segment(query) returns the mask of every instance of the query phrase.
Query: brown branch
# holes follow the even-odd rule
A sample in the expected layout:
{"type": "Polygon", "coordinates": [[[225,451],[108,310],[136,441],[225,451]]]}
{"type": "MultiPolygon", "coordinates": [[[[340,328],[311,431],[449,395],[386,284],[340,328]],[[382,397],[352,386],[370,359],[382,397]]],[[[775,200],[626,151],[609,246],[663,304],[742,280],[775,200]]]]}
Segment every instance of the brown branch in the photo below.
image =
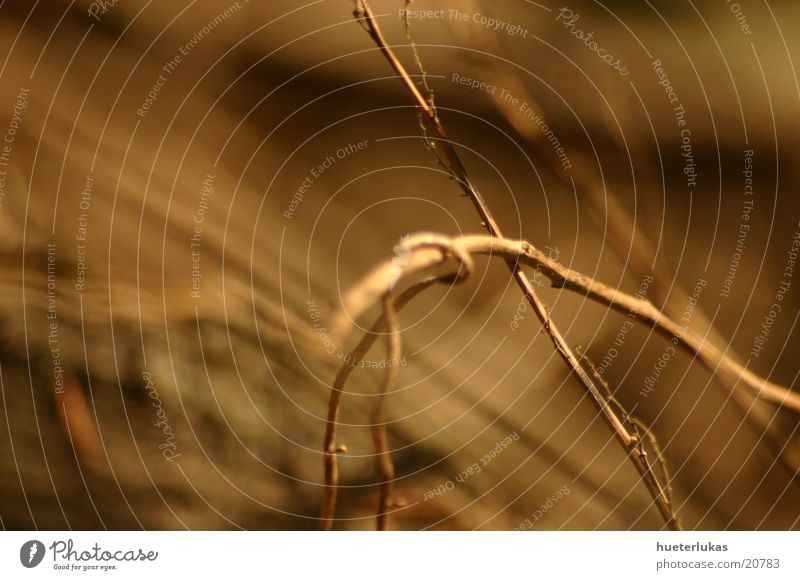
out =
{"type": "Polygon", "coordinates": [[[399,362],[402,348],[396,312],[391,294],[387,292],[383,298],[384,319],[386,323],[387,359],[386,371],[378,399],[372,414],[372,426],[371,430],[375,452],[376,465],[381,480],[377,513],[377,529],[382,532],[388,528],[388,512],[391,502],[392,483],[395,476],[394,465],[391,458],[388,441],[384,412],[386,395],[393,388],[396,383],[399,372],[399,362]]]}
{"type": "MultiPolygon", "coordinates": [[[[332,331],[339,340],[344,340],[353,321],[378,302],[399,280],[441,265],[450,256],[471,256],[475,254],[484,254],[510,261],[540,267],[541,273],[553,275],[555,262],[526,242],[519,242],[487,236],[467,236],[460,238],[451,238],[438,234],[418,234],[405,238],[403,245],[410,255],[399,276],[396,271],[397,265],[388,260],[377,267],[345,295],[342,310],[336,314],[332,322],[332,331]]],[[[631,461],[639,472],[644,482],[667,526],[672,529],[680,529],[680,524],[673,510],[669,495],[647,460],[647,456],[637,431],[631,428],[626,416],[620,417],[620,413],[611,404],[601,389],[596,387],[576,357],[576,371],[586,376],[593,388],[588,391],[620,443],[626,450],[631,461]]],[[[548,314],[544,314],[544,324],[552,340],[557,331],[548,314]]],[[[461,263],[469,265],[461,271],[472,272],[471,261],[461,263]]],[[[555,335],[563,343],[560,333],[555,335]]],[[[572,272],[564,268],[561,273],[572,272]]],[[[595,283],[598,288],[603,285],[595,283]]]]}
{"type": "MultiPolygon", "coordinates": [[[[642,475],[657,507],[668,526],[673,529],[681,529],[666,495],[658,492],[657,483],[642,472],[642,462],[638,460],[635,450],[630,447],[630,435],[605,400],[600,390],[579,362],[576,356],[553,322],[526,275],[518,269],[516,260],[506,260],[514,278],[566,365],[582,384],[600,409],[603,416],[612,428],[618,439],[629,452],[630,457],[642,475]]],[[[356,0],[355,16],[371,37],[408,90],[434,134],[440,139],[450,172],[473,204],[481,217],[484,226],[492,236],[503,238],[499,227],[479,193],[472,183],[462,162],[456,151],[449,141],[434,109],[421,94],[401,63],[385,41],[373,13],[366,0],[356,0]]]]}
{"type": "Polygon", "coordinates": [[[579,350],[580,357],[589,367],[595,380],[603,386],[608,397],[608,401],[616,406],[626,423],[630,425],[634,435],[639,441],[640,449],[643,459],[647,464],[648,469],[652,471],[652,467],[648,463],[645,442],[649,443],[655,455],[659,466],[662,489],[672,504],[672,494],[671,479],[666,461],[657,439],[648,426],[630,413],[614,395],[604,378],[600,375],[592,361],[579,350]]]}
{"type": "MultiPolygon", "coordinates": [[[[319,521],[319,530],[328,530],[332,528],[338,492],[338,454],[346,452],[346,447],[337,445],[336,439],[338,419],[341,405],[341,400],[347,380],[353,369],[358,366],[386,326],[387,321],[385,313],[377,319],[352,351],[348,354],[333,383],[329,400],[327,422],[324,445],[325,461],[325,484],[323,501],[319,521]]],[[[422,280],[404,291],[394,302],[394,311],[398,312],[411,300],[421,292],[435,283],[456,283],[463,277],[447,274],[422,280]]]]}
{"type": "MultiPolygon", "coordinates": [[[[571,154],[576,162],[570,175],[565,172],[556,158],[543,133],[505,99],[491,95],[498,109],[515,129],[550,166],[552,174],[568,188],[574,188],[584,194],[582,199],[598,220],[605,214],[610,225],[608,232],[612,247],[632,265],[633,270],[643,273],[650,270],[653,256],[657,253],[653,243],[624,210],[616,197],[605,182],[600,183],[596,175],[588,169],[592,161],[576,151],[571,154]],[[631,231],[638,241],[630,247],[624,233],[631,231]]],[[[739,388],[738,379],[744,370],[734,362],[731,373],[718,373],[712,368],[712,373],[730,395],[730,399],[751,425],[763,435],[782,465],[793,478],[800,472],[800,458],[796,450],[782,443],[779,424],[765,406],[753,404],[753,398],[760,399],[752,390],[746,391],[739,388]]],[[[506,73],[499,67],[491,67],[483,72],[495,86],[511,87],[510,92],[526,102],[544,119],[545,113],[532,95],[516,76],[506,73]]],[[[662,304],[666,315],[677,316],[675,309],[662,285],[657,282],[655,286],[656,302],[662,304]]],[[[703,313],[699,311],[695,313],[695,320],[709,328],[707,335],[720,341],[722,337],[703,313]]],[[[655,274],[666,274],[662,259],[655,268],[655,274]]],[[[677,294],[686,294],[678,281],[671,289],[677,294]]],[[[748,376],[749,385],[758,384],[758,377],[748,376]]],[[[499,47],[492,47],[491,53],[499,47]]]]}
{"type": "MultiPolygon", "coordinates": [[[[757,375],[690,330],[681,326],[665,315],[650,302],[618,290],[564,266],[527,242],[478,235],[450,238],[437,234],[422,233],[408,237],[405,243],[412,253],[404,273],[420,272],[440,264],[446,257],[440,250],[419,248],[435,246],[455,255],[491,255],[533,267],[550,279],[554,287],[567,289],[585,296],[618,312],[634,317],[637,321],[654,329],[671,340],[697,359],[713,374],[720,373],[742,383],[762,400],[800,414],[800,394],[757,375]]],[[[391,264],[386,263],[376,268],[367,278],[345,296],[344,305],[346,312],[356,318],[377,301],[369,296],[381,294],[381,286],[391,264]]],[[[335,317],[333,328],[341,332],[350,324],[342,311],[335,317]]]]}

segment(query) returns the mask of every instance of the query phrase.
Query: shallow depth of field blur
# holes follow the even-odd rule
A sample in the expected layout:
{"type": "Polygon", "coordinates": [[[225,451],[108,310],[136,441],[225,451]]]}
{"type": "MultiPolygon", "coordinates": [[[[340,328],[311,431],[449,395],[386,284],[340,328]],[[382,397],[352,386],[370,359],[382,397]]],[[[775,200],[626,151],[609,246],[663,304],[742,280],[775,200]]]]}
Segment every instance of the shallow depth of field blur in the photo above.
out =
{"type": "MultiPolygon", "coordinates": [[[[425,144],[413,102],[344,0],[311,2],[202,0],[191,2],[6,1],[0,8],[0,522],[5,529],[315,529],[322,499],[324,430],[331,381],[360,331],[340,345],[328,331],[344,292],[392,253],[402,236],[423,230],[455,235],[484,232],[474,209],[425,144]]],[[[508,1],[376,0],[370,3],[390,45],[423,88],[409,38],[414,40],[443,124],[506,237],[525,239],[565,265],[653,303],[761,376],[794,390],[798,375],[800,276],[796,260],[800,237],[800,108],[798,2],[732,3],[577,1],[561,4],[508,1]]],[[[390,529],[659,529],[664,525],[636,471],[578,382],[571,377],[501,261],[479,259],[474,277],[462,285],[432,287],[400,314],[404,349],[398,386],[387,400],[390,442],[397,472],[393,495],[406,503],[391,518],[390,529]]],[[[798,416],[746,396],[734,398],[706,369],[651,330],[530,273],[568,342],[594,362],[622,405],[653,430],[669,467],[675,509],[687,529],[796,529],[800,524],[798,416]]],[[[349,382],[339,421],[341,488],[334,529],[373,529],[378,488],[369,423],[386,353],[380,340],[349,382]]],[[[376,309],[355,322],[366,329],[380,313],[376,309]]]]}

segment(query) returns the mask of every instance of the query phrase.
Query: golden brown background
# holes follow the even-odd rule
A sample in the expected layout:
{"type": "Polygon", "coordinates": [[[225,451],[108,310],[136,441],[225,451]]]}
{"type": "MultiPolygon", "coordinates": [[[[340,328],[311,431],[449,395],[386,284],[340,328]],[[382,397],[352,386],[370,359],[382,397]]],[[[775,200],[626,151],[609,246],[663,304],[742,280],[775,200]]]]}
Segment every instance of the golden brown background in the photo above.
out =
{"type": "MultiPolygon", "coordinates": [[[[20,88],[30,89],[13,144],[0,214],[0,362],[3,411],[0,415],[0,523],[4,528],[312,529],[320,506],[325,405],[337,362],[313,328],[309,299],[330,319],[343,292],[380,261],[405,233],[431,230],[452,234],[481,232],[480,219],[423,145],[412,103],[343,0],[244,2],[182,58],[144,117],[136,114],[168,61],[233,3],[120,0],[92,19],[89,1],[5,2],[0,8],[0,135],[10,124],[20,88]],[[58,341],[67,390],[55,397],[47,283],[48,243],[55,244],[58,341]],[[283,215],[310,170],[344,146],[367,140],[367,149],[338,160],[311,185],[290,220],[283,215]],[[200,241],[201,292],[193,299],[191,238],[208,174],[215,176],[200,241]],[[159,448],[165,440],[143,373],[149,373],[181,456],[170,463],[159,448]],[[87,213],[86,290],[75,291],[79,214],[87,213]],[[88,175],[93,181],[89,210],[79,205],[88,175]]],[[[656,279],[647,298],[681,315],[699,277],[707,281],[690,326],[744,362],[773,301],[800,218],[798,153],[800,90],[797,2],[740,3],[752,33],[745,35],[726,2],[569,2],[580,26],[626,63],[632,74],[620,77],[554,19],[560,5],[523,2],[416,2],[413,10],[456,9],[517,23],[529,32],[523,39],[450,18],[410,22],[443,122],[506,234],[558,251],[561,262],[633,294],[646,274],[656,279]],[[453,73],[489,80],[536,100],[576,167],[594,186],[570,188],[525,132],[526,124],[488,95],[450,82],[453,73]],[[686,110],[699,180],[690,196],[682,171],[680,131],[650,62],[660,58],[686,110]],[[754,150],[755,208],[729,299],[719,297],[742,222],[744,150],[754,150]]],[[[395,529],[513,529],[565,487],[570,492],[533,522],[533,529],[658,529],[663,525],[631,465],[528,311],[516,331],[510,326],[521,299],[503,264],[482,262],[475,278],[461,287],[434,289],[402,313],[406,364],[388,405],[399,495],[410,505],[391,520],[395,529]],[[424,494],[452,480],[513,432],[520,438],[464,483],[427,502],[424,494]]],[[[682,353],[671,360],[650,397],[639,394],[667,342],[637,326],[605,374],[621,401],[654,429],[671,468],[677,512],[689,529],[788,529],[798,527],[800,491],[761,434],[708,374],[682,353]]],[[[343,408],[342,491],[337,529],[370,529],[377,490],[367,424],[380,370],[357,370],[343,408]]],[[[563,291],[541,290],[568,340],[598,362],[606,355],[625,318],[563,291]]],[[[794,279],[762,353],[748,368],[790,387],[797,382],[799,280],[794,279]]],[[[411,71],[415,66],[398,13],[402,1],[371,3],[390,42],[411,71]]],[[[752,404],[774,422],[783,442],[794,450],[797,416],[752,404]]]]}

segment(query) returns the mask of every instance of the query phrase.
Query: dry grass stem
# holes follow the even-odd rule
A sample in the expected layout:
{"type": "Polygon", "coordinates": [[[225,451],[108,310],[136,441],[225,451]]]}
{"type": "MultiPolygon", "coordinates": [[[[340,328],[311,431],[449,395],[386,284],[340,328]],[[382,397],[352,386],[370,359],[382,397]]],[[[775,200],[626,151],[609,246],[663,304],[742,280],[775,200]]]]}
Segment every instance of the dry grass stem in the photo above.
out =
{"type": "Polygon", "coordinates": [[[402,348],[396,312],[391,294],[387,292],[384,296],[383,303],[384,319],[386,323],[387,359],[386,371],[380,392],[372,414],[372,425],[371,429],[375,453],[376,466],[381,480],[377,513],[377,530],[382,531],[388,529],[388,511],[391,506],[392,483],[395,476],[395,472],[389,449],[387,431],[384,411],[386,396],[395,386],[399,372],[399,364],[402,348]]]}
{"type": "MultiPolygon", "coordinates": [[[[345,295],[342,311],[335,316],[332,326],[340,341],[345,338],[352,322],[381,300],[386,303],[385,298],[400,280],[442,265],[452,256],[460,258],[459,271],[450,278],[462,279],[474,269],[470,256],[483,254],[540,268],[541,272],[565,287],[564,281],[591,280],[563,267],[526,242],[519,242],[487,236],[467,236],[460,238],[452,238],[439,234],[422,233],[407,237],[402,244],[409,257],[401,272],[397,272],[397,265],[390,260],[377,267],[345,295]]],[[[666,472],[662,465],[662,477],[658,476],[649,461],[640,429],[647,431],[641,423],[631,418],[609,393],[607,385],[602,382],[603,388],[590,392],[602,415],[628,453],[630,459],[641,476],[667,526],[671,529],[680,529],[680,523],[672,508],[666,472]]],[[[588,287],[604,295],[613,289],[593,281],[588,287]]],[[[549,327],[551,339],[554,325],[547,314],[545,329],[549,327]]],[[[387,314],[383,314],[380,328],[384,327],[387,314]]],[[[581,372],[587,373],[576,357],[581,372]]],[[[416,290],[417,285],[410,288],[416,290]]]]}
{"type": "MultiPolygon", "coordinates": [[[[462,257],[458,273],[450,276],[463,280],[463,272],[469,273],[473,271],[472,261],[468,258],[473,254],[486,254],[507,260],[514,259],[532,266],[543,265],[542,260],[548,260],[551,274],[556,263],[526,242],[518,242],[486,236],[467,236],[463,238],[451,238],[438,234],[417,234],[406,239],[404,244],[411,256],[399,276],[404,278],[434,267],[440,266],[451,256],[462,257]]],[[[608,392],[608,385],[602,383],[605,394],[599,390],[594,399],[607,423],[611,426],[618,440],[625,448],[631,461],[641,476],[667,526],[671,529],[680,529],[680,524],[673,510],[669,490],[669,478],[657,444],[646,428],[638,421],[630,416],[608,392]],[[649,460],[640,429],[646,433],[657,454],[661,468],[661,477],[657,475],[649,460]]],[[[337,314],[333,327],[340,329],[349,326],[349,322],[376,304],[376,296],[383,297],[384,307],[392,287],[398,282],[397,266],[390,261],[376,268],[348,293],[344,300],[344,310],[337,314]]],[[[387,316],[386,311],[380,321],[384,327],[387,316]]],[[[563,268],[562,273],[572,272],[563,268]]],[[[347,333],[341,332],[340,337],[344,337],[347,333]]],[[[411,287],[416,290],[419,285],[411,287]]]]}
{"type": "MultiPolygon", "coordinates": [[[[439,141],[445,156],[445,162],[451,174],[473,204],[481,218],[484,226],[492,236],[503,238],[500,228],[481,196],[470,180],[464,165],[448,138],[433,106],[423,97],[403,66],[386,43],[373,13],[366,0],[356,0],[355,17],[371,37],[410,93],[423,118],[439,141]]],[[[545,306],[538,296],[527,277],[518,267],[518,261],[509,258],[506,262],[529,304],[567,366],[588,392],[615,433],[618,439],[629,452],[629,457],[642,473],[642,463],[638,460],[635,449],[631,449],[630,435],[606,401],[602,393],[582,366],[561,333],[551,319],[545,306]]],[[[658,493],[658,483],[641,473],[657,507],[668,526],[673,529],[681,529],[666,495],[658,493]]]]}
{"type": "MultiPolygon", "coordinates": [[[[322,507],[319,519],[319,530],[332,530],[339,480],[338,471],[338,454],[346,452],[346,447],[337,444],[336,438],[338,421],[342,398],[348,377],[363,359],[387,325],[387,317],[384,312],[373,324],[346,358],[335,378],[329,399],[326,431],[324,444],[325,466],[325,483],[322,507]]],[[[416,283],[405,290],[393,303],[393,311],[398,312],[411,300],[425,289],[436,283],[457,283],[460,278],[448,274],[429,278],[416,283]]]]}
{"type": "Polygon", "coordinates": [[[659,470],[659,474],[663,491],[672,504],[672,493],[671,479],[665,458],[656,437],[648,427],[640,420],[631,414],[614,395],[605,380],[598,372],[596,367],[588,357],[579,352],[581,358],[591,370],[593,376],[605,389],[609,403],[615,406],[626,424],[633,432],[634,438],[638,440],[642,459],[646,462],[648,470],[652,472],[645,445],[649,443],[651,449],[655,455],[659,470]]]}
{"type": "MultiPolygon", "coordinates": [[[[570,152],[575,162],[570,173],[565,172],[542,132],[529,123],[529,119],[507,101],[494,95],[493,100],[497,108],[514,128],[550,167],[551,173],[569,189],[575,189],[583,194],[582,200],[599,222],[607,224],[606,232],[611,243],[620,256],[625,256],[633,271],[643,275],[653,269],[657,280],[670,276],[662,261],[654,265],[652,258],[658,254],[656,247],[624,209],[606,183],[589,169],[595,162],[577,151],[570,152]],[[637,243],[630,243],[634,236],[637,243]]],[[[781,430],[769,408],[756,403],[771,399],[772,404],[783,398],[783,393],[775,390],[764,397],[758,397],[759,385],[766,384],[728,356],[728,360],[734,363],[720,372],[711,369],[716,379],[731,395],[730,401],[743,413],[745,418],[765,439],[783,466],[793,478],[800,472],[800,455],[797,450],[782,442],[781,430]],[[739,380],[743,373],[747,389],[739,389],[739,380]]],[[[516,76],[506,73],[499,67],[488,67],[481,72],[495,86],[511,87],[511,92],[529,104],[548,125],[545,112],[527,88],[516,76]]],[[[679,316],[661,283],[655,283],[654,290],[656,301],[667,315],[679,316]]],[[[707,335],[721,343],[722,337],[701,310],[695,313],[696,321],[707,327],[707,335]]],[[[671,284],[672,292],[678,295],[689,295],[679,282],[675,281],[671,284]]],[[[709,349],[704,353],[711,357],[704,361],[705,367],[714,362],[716,353],[709,349]]],[[[609,123],[609,134],[615,134],[616,127],[609,123]]]]}
{"type": "MultiPolygon", "coordinates": [[[[533,267],[551,280],[553,286],[574,291],[623,314],[632,315],[635,320],[654,329],[669,339],[673,339],[714,374],[722,374],[746,386],[759,398],[774,405],[800,414],[800,395],[789,389],[756,375],[722,352],[715,346],[666,316],[649,301],[623,292],[566,267],[525,241],[501,239],[490,236],[476,235],[453,238],[437,234],[420,233],[409,237],[406,241],[407,248],[412,253],[403,274],[417,273],[442,264],[449,254],[459,256],[489,255],[533,267]],[[446,253],[433,247],[448,248],[446,253]]],[[[344,311],[337,314],[333,327],[343,333],[349,325],[345,312],[355,319],[377,302],[376,297],[382,295],[392,264],[388,262],[379,266],[344,297],[344,311]]]]}

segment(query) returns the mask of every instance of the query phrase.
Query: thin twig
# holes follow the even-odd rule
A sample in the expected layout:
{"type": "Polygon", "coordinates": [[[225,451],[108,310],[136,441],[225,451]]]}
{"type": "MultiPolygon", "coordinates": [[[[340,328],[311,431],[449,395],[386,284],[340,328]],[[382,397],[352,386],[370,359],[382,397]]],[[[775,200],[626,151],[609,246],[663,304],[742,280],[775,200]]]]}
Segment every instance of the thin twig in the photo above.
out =
{"type": "MultiPolygon", "coordinates": [[[[637,459],[637,454],[630,444],[631,437],[577,358],[550,317],[543,303],[539,298],[527,277],[518,267],[517,260],[506,260],[514,278],[555,347],[567,366],[587,390],[621,443],[628,451],[632,461],[640,472],[662,516],[671,529],[681,529],[665,494],[659,493],[657,482],[642,472],[642,464],[637,459]]],[[[473,185],[460,158],[448,139],[435,111],[421,94],[401,63],[387,44],[375,19],[374,14],[366,0],[356,0],[355,16],[371,37],[411,94],[422,115],[441,142],[450,172],[473,204],[481,217],[484,226],[492,236],[499,238],[503,236],[497,223],[477,190],[473,185]]]]}
{"type": "MultiPolygon", "coordinates": [[[[612,246],[629,261],[633,270],[644,273],[650,270],[653,258],[657,253],[656,248],[648,237],[626,213],[605,182],[600,182],[596,175],[587,169],[593,163],[589,158],[577,152],[572,152],[574,164],[570,163],[571,173],[567,173],[554,155],[552,149],[538,126],[530,123],[530,119],[505,99],[492,95],[498,109],[515,129],[551,167],[551,174],[557,178],[566,186],[582,192],[588,208],[599,220],[604,214],[610,227],[607,232],[612,246]],[[630,247],[630,236],[626,238],[623,232],[629,232],[639,240],[630,247]]],[[[730,395],[730,400],[743,414],[745,418],[765,439],[782,465],[793,478],[800,472],[800,458],[796,451],[782,442],[780,423],[775,420],[768,408],[753,403],[753,397],[759,398],[751,391],[745,391],[739,388],[738,375],[718,373],[711,371],[730,395]]],[[[513,75],[503,73],[501,67],[490,67],[483,73],[493,85],[509,88],[511,93],[528,104],[547,125],[544,111],[524,85],[513,75]]],[[[660,284],[655,283],[656,303],[660,303],[667,315],[677,316],[671,301],[667,300],[667,293],[660,284]]],[[[695,319],[708,327],[707,336],[721,341],[722,337],[703,313],[699,311],[695,313],[695,319]]],[[[680,283],[676,282],[672,289],[676,295],[686,294],[680,283]]],[[[655,275],[667,273],[661,260],[655,268],[655,275]]],[[[497,51],[498,47],[494,45],[489,52],[497,51]]]]}
{"type": "Polygon", "coordinates": [[[642,456],[649,469],[652,470],[647,459],[647,453],[645,447],[645,440],[649,443],[655,455],[659,468],[663,491],[672,503],[672,492],[671,479],[665,458],[655,435],[647,425],[630,413],[614,395],[605,379],[601,376],[593,362],[584,354],[579,351],[581,358],[589,367],[596,381],[605,387],[609,402],[615,405],[631,428],[635,437],[639,440],[642,456]]]}
{"type": "Polygon", "coordinates": [[[384,411],[386,396],[396,383],[399,372],[399,363],[402,348],[396,312],[391,293],[387,292],[383,299],[384,319],[386,323],[387,363],[384,380],[373,411],[371,428],[377,469],[381,480],[377,513],[377,529],[382,532],[388,528],[388,512],[391,502],[392,485],[395,475],[394,465],[390,453],[384,411]]]}
{"type": "MultiPolygon", "coordinates": [[[[386,318],[385,313],[377,319],[352,351],[348,354],[333,383],[329,399],[326,431],[324,444],[325,462],[325,484],[323,501],[319,521],[319,530],[331,530],[332,528],[338,491],[338,454],[346,452],[346,447],[338,445],[336,441],[337,427],[342,397],[348,377],[359,364],[386,326],[386,318]]],[[[457,283],[462,277],[447,274],[422,280],[404,291],[394,302],[394,311],[399,312],[408,302],[425,289],[436,283],[457,283]]]]}
{"type": "MultiPolygon", "coordinates": [[[[460,255],[491,255],[533,267],[551,280],[553,286],[574,291],[623,314],[630,315],[638,322],[656,330],[695,357],[712,373],[721,373],[747,386],[756,396],[769,403],[800,414],[800,394],[755,374],[689,329],[681,326],[665,315],[650,302],[609,286],[564,266],[527,242],[477,235],[450,238],[437,234],[422,233],[409,236],[404,243],[412,253],[404,270],[420,272],[442,263],[446,256],[436,249],[422,250],[422,246],[447,248],[449,253],[460,255]]],[[[345,298],[344,308],[350,315],[357,317],[377,301],[369,295],[379,296],[386,270],[391,265],[387,263],[377,267],[360,285],[350,291],[345,298]]],[[[333,328],[340,332],[349,325],[343,311],[334,318],[333,328]]]]}
{"type": "MultiPolygon", "coordinates": [[[[519,242],[487,236],[466,236],[462,238],[451,238],[438,234],[418,234],[404,238],[403,244],[408,253],[408,260],[403,268],[402,277],[408,277],[434,267],[438,267],[450,256],[471,256],[475,254],[484,254],[527,265],[538,266],[545,275],[552,274],[557,263],[526,242],[519,242]]],[[[626,450],[631,461],[639,472],[661,515],[670,529],[680,529],[680,524],[673,510],[668,494],[650,466],[638,435],[629,427],[627,421],[609,401],[601,389],[596,387],[576,357],[577,372],[583,373],[592,386],[589,392],[619,442],[626,450]]],[[[375,269],[345,295],[342,310],[336,314],[332,322],[332,331],[341,341],[345,338],[353,321],[370,308],[399,281],[395,263],[387,261],[375,269]]],[[[548,314],[545,314],[543,325],[550,336],[557,332],[548,314]]],[[[560,334],[555,335],[563,342],[560,334]]],[[[600,282],[593,285],[600,287],[600,282]]]]}

